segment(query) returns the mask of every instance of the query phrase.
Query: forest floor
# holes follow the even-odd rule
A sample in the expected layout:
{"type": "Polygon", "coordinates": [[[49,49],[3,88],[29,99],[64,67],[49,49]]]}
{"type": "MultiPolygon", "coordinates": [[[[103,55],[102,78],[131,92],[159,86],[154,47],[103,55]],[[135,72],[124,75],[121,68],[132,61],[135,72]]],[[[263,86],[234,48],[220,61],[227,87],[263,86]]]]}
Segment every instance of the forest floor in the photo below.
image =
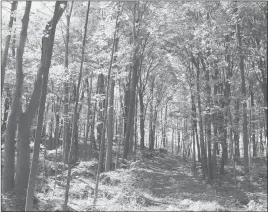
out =
{"type": "MultiPolygon", "coordinates": [[[[93,200],[95,184],[95,172],[97,165],[97,160],[85,162],[81,162],[72,169],[72,175],[68,207],[74,211],[120,211],[203,211],[267,211],[267,164],[265,159],[257,159],[253,161],[250,173],[250,178],[247,183],[244,178],[241,165],[237,165],[237,177],[238,189],[237,198],[235,198],[236,194],[232,166],[226,166],[226,174],[220,179],[216,180],[213,184],[209,184],[202,180],[201,176],[194,177],[191,172],[191,163],[183,158],[169,153],[160,153],[156,151],[152,154],[147,151],[137,154],[136,161],[129,162],[125,167],[106,173],[101,173],[97,204],[93,207],[93,200]]],[[[40,211],[44,210],[49,211],[61,210],[64,199],[67,171],[63,171],[59,168],[56,182],[54,176],[50,176],[44,177],[40,174],[37,180],[36,195],[38,202],[37,207],[40,211]]],[[[53,159],[53,151],[47,159],[53,159]]],[[[51,161],[47,160],[46,163],[53,165],[51,161]]],[[[59,162],[57,167],[62,167],[59,162]]]]}

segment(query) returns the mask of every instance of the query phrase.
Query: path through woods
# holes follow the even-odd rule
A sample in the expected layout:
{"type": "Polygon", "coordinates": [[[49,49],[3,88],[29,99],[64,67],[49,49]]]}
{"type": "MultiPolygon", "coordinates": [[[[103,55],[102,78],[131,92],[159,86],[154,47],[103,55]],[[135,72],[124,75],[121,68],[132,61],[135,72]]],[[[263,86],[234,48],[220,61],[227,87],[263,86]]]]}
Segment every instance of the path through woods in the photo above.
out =
{"type": "MultiPolygon", "coordinates": [[[[74,211],[88,211],[92,210],[96,211],[101,210],[109,211],[120,210],[151,211],[201,211],[222,211],[266,210],[267,206],[267,179],[259,177],[267,171],[266,161],[255,161],[259,164],[258,169],[253,170],[254,174],[250,186],[246,189],[243,176],[243,165],[238,166],[237,178],[239,186],[244,189],[244,192],[238,194],[238,201],[235,200],[235,190],[231,167],[227,167],[227,172],[221,180],[216,181],[213,185],[207,184],[199,177],[194,178],[191,172],[190,163],[182,157],[168,153],[150,152],[144,151],[137,154],[137,160],[125,164],[125,168],[121,168],[116,170],[101,174],[97,206],[93,207],[93,202],[95,178],[95,172],[97,165],[97,160],[85,162],[81,162],[73,168],[72,175],[72,181],[70,187],[70,199],[67,207],[74,211]]],[[[67,171],[62,172],[59,168],[55,189],[54,186],[55,181],[54,175],[49,177],[41,183],[42,179],[40,176],[37,180],[36,196],[39,201],[35,206],[37,210],[61,210],[64,199],[65,186],[67,171]]],[[[55,151],[48,151],[48,164],[52,162],[55,158],[55,151]]]]}

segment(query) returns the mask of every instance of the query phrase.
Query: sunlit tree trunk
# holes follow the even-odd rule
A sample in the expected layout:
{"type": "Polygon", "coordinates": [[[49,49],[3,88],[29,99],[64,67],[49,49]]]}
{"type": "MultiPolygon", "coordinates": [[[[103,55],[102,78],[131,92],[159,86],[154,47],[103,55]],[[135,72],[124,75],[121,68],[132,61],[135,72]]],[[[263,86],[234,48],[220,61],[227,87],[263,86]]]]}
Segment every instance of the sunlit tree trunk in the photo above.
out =
{"type": "Polygon", "coordinates": [[[248,132],[247,127],[248,123],[247,116],[247,105],[246,100],[247,96],[246,91],[245,77],[244,62],[244,54],[242,51],[242,40],[240,32],[240,25],[238,22],[236,25],[236,32],[239,54],[239,60],[240,58],[239,65],[241,77],[241,91],[244,99],[243,102],[243,135],[244,153],[244,170],[245,174],[249,172],[248,145],[248,132]]]}
{"type": "Polygon", "coordinates": [[[154,138],[153,134],[154,114],[153,106],[154,104],[154,79],[152,79],[151,86],[151,90],[150,88],[152,99],[151,97],[150,108],[150,112],[149,129],[149,149],[150,151],[154,150],[154,138]]]}
{"type": "MultiPolygon", "coordinates": [[[[5,90],[6,91],[6,95],[4,103],[4,109],[3,120],[1,126],[1,133],[3,136],[4,131],[5,133],[7,123],[8,115],[9,110],[12,97],[11,98],[11,94],[12,96],[10,88],[7,87],[5,90]]],[[[3,140],[2,141],[3,143],[3,140]]]]}
{"type": "MultiPolygon", "coordinates": [[[[63,157],[64,163],[68,163],[68,154],[70,146],[69,131],[69,120],[68,115],[69,95],[69,81],[67,78],[64,82],[64,96],[63,105],[64,103],[63,110],[64,117],[63,136],[63,147],[64,145],[63,157]]],[[[71,5],[69,10],[69,4],[67,4],[67,13],[66,17],[67,21],[66,29],[65,42],[65,56],[64,60],[65,72],[65,76],[69,77],[69,72],[68,68],[69,62],[68,58],[69,56],[69,37],[70,22],[73,5],[73,1],[72,0],[71,5]]]]}
{"type": "Polygon", "coordinates": [[[255,114],[254,107],[254,94],[252,90],[251,92],[251,103],[252,119],[252,123],[251,127],[252,137],[253,153],[253,158],[257,156],[257,147],[256,138],[255,134],[256,136],[255,121],[255,116],[254,112],[255,114]]]}
{"type": "Polygon", "coordinates": [[[38,118],[38,123],[36,132],[34,149],[31,169],[28,184],[25,211],[33,211],[33,199],[35,184],[36,177],[38,165],[41,136],[44,114],[46,98],[47,90],[47,84],[48,80],[49,70],[51,63],[52,53],[54,42],[56,26],[64,11],[66,7],[67,2],[56,1],[55,6],[54,13],[51,21],[49,21],[45,28],[44,35],[42,39],[42,55],[40,65],[40,69],[43,69],[42,89],[41,92],[40,102],[38,118]]]}
{"type": "Polygon", "coordinates": [[[178,145],[177,150],[177,154],[181,153],[180,152],[180,141],[181,143],[180,138],[180,132],[179,125],[179,121],[177,118],[177,137],[178,135],[177,142],[177,147],[178,145]]]}
{"type": "Polygon", "coordinates": [[[167,118],[168,104],[168,100],[165,105],[165,109],[164,120],[163,133],[162,131],[163,135],[163,139],[162,137],[163,141],[163,143],[164,149],[166,147],[167,143],[167,137],[166,132],[167,124],[167,120],[168,116],[167,118]]]}
{"type": "MultiPolygon", "coordinates": [[[[191,110],[192,114],[191,112],[192,118],[192,132],[193,148],[192,146],[193,150],[193,163],[192,170],[195,177],[196,174],[196,157],[195,140],[195,133],[196,125],[195,127],[196,123],[196,113],[195,102],[195,98],[193,94],[194,83],[192,82],[192,78],[190,78],[190,85],[191,101],[191,110]]],[[[198,155],[199,157],[199,152],[198,155]]]]}
{"type": "MultiPolygon", "coordinates": [[[[129,143],[130,145],[131,134],[133,134],[134,113],[136,90],[138,78],[138,71],[140,62],[139,53],[140,49],[140,45],[139,45],[136,32],[135,27],[137,24],[135,20],[136,19],[134,15],[133,28],[133,36],[134,44],[135,48],[133,58],[133,65],[132,69],[130,90],[129,101],[129,105],[127,117],[127,128],[125,141],[124,145],[124,149],[123,158],[126,160],[129,152],[129,143]]],[[[134,14],[136,14],[138,10],[135,2],[134,9],[134,14]]]]}
{"type": "Polygon", "coordinates": [[[84,161],[88,160],[86,159],[90,157],[92,156],[90,154],[89,157],[86,155],[89,153],[92,153],[92,141],[90,141],[90,145],[89,149],[90,151],[88,152],[87,143],[89,132],[90,125],[94,124],[92,123],[93,121],[90,122],[90,116],[92,119],[92,107],[91,100],[92,88],[93,72],[93,68],[91,71],[90,85],[89,86],[88,78],[86,79],[87,89],[87,107],[88,107],[87,111],[87,115],[86,130],[85,135],[83,157],[84,161]]]}
{"type": "MultiPolygon", "coordinates": [[[[29,20],[29,16],[31,8],[31,2],[27,2],[23,18],[22,19],[22,29],[21,29],[19,45],[17,49],[16,60],[16,84],[14,93],[14,97],[11,106],[11,111],[8,118],[5,144],[4,155],[4,160],[3,183],[3,192],[7,192],[14,188],[14,182],[15,148],[15,137],[17,125],[17,120],[20,115],[21,109],[21,101],[23,82],[24,78],[23,69],[23,59],[24,49],[27,37],[27,33],[29,20]]],[[[27,150],[25,153],[23,147],[19,141],[18,146],[19,151],[18,158],[18,165],[19,169],[17,171],[15,187],[18,187],[19,190],[26,189],[28,177],[23,175],[23,169],[19,168],[23,167],[27,170],[27,163],[25,167],[24,161],[20,161],[22,154],[27,154],[27,150]]]]}
{"type": "Polygon", "coordinates": [[[240,138],[239,133],[239,108],[240,102],[239,98],[235,100],[235,124],[234,135],[234,139],[235,145],[234,143],[235,153],[235,157],[240,157],[240,151],[239,136],[240,138]]]}
{"type": "Polygon", "coordinates": [[[13,23],[15,19],[16,16],[15,13],[17,9],[18,1],[13,1],[11,4],[11,11],[9,23],[8,27],[9,31],[8,35],[6,36],[5,45],[4,51],[2,55],[1,66],[1,95],[3,90],[4,85],[5,71],[8,55],[9,48],[12,32],[13,23]]]}
{"type": "Polygon", "coordinates": [[[205,148],[204,141],[203,123],[202,116],[201,104],[200,89],[200,72],[199,63],[198,59],[197,61],[193,58],[192,62],[193,62],[196,68],[197,72],[196,78],[197,80],[196,86],[197,88],[197,100],[199,115],[199,124],[200,142],[200,148],[201,160],[203,175],[206,176],[207,176],[207,161],[205,148]]]}
{"type": "Polygon", "coordinates": [[[144,138],[145,134],[144,127],[144,105],[142,92],[143,91],[139,90],[139,95],[140,111],[140,150],[144,150],[144,138]]]}
{"type": "Polygon", "coordinates": [[[210,116],[211,108],[211,90],[210,83],[209,68],[208,70],[203,59],[201,59],[202,66],[204,71],[205,71],[206,85],[206,116],[205,114],[206,121],[205,119],[206,125],[206,130],[207,148],[208,153],[207,160],[208,176],[208,180],[212,180],[213,178],[212,170],[211,151],[211,114],[210,116]]]}
{"type": "Polygon", "coordinates": [[[114,58],[114,53],[116,49],[116,42],[118,42],[118,40],[116,41],[117,35],[118,37],[119,25],[119,18],[122,6],[121,8],[120,5],[120,1],[118,4],[118,8],[117,15],[115,23],[115,29],[113,38],[113,42],[111,55],[110,62],[107,79],[107,83],[105,99],[104,116],[104,120],[103,124],[104,124],[101,135],[101,141],[99,155],[99,159],[97,171],[96,176],[96,181],[95,185],[94,196],[93,205],[96,205],[98,194],[98,189],[100,177],[100,174],[102,167],[104,153],[105,141],[106,125],[108,106],[108,93],[110,86],[110,82],[111,74],[114,58]]]}
{"type": "Polygon", "coordinates": [[[100,149],[101,139],[103,126],[103,122],[104,116],[103,118],[104,110],[104,106],[106,99],[104,100],[105,91],[104,90],[104,76],[103,74],[99,74],[98,79],[98,92],[97,92],[101,97],[102,99],[99,100],[99,108],[98,117],[97,134],[97,141],[99,145],[99,149],[100,149]]]}
{"type": "Polygon", "coordinates": [[[115,82],[113,79],[111,82],[110,91],[109,106],[108,113],[108,117],[107,134],[108,134],[107,137],[108,141],[107,146],[106,159],[105,168],[105,172],[107,172],[111,170],[112,164],[112,152],[113,134],[113,113],[114,107],[113,109],[114,94],[114,90],[115,82]]]}
{"type": "Polygon", "coordinates": [[[71,163],[73,146],[75,143],[75,138],[77,131],[76,126],[77,128],[78,116],[78,109],[79,93],[82,76],[83,67],[85,54],[85,49],[87,30],[88,24],[89,10],[90,6],[90,2],[89,0],[86,15],[86,19],[84,29],[84,34],[82,44],[82,48],[81,59],[80,68],[76,93],[75,106],[73,111],[73,115],[72,132],[71,145],[68,156],[68,169],[66,186],[64,203],[63,208],[65,210],[67,210],[67,205],[68,201],[71,176],[71,163]]]}

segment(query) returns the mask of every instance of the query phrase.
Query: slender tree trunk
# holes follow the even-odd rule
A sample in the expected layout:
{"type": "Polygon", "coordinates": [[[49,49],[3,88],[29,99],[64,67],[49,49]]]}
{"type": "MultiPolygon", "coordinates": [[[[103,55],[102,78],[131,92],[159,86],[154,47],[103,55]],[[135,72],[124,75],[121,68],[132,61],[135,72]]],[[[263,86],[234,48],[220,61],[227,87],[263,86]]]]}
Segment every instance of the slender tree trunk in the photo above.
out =
{"type": "MultiPolygon", "coordinates": [[[[93,72],[93,68],[91,72],[90,87],[88,83],[88,77],[86,81],[87,83],[87,108],[88,106],[87,115],[87,119],[86,128],[84,144],[84,150],[83,154],[84,161],[86,161],[88,157],[87,156],[88,153],[87,148],[87,143],[89,132],[89,128],[91,123],[92,126],[92,121],[90,122],[90,117],[92,117],[91,104],[91,98],[92,88],[93,72]]],[[[90,143],[90,149],[92,146],[92,140],[90,143]]],[[[92,152],[92,150],[89,151],[92,152]]]]}
{"type": "Polygon", "coordinates": [[[252,137],[253,153],[253,157],[254,159],[257,155],[257,150],[256,135],[255,137],[256,133],[255,124],[254,103],[254,94],[252,90],[251,93],[251,103],[252,119],[252,125],[251,129],[252,133],[252,137]]]}
{"type": "Polygon", "coordinates": [[[5,71],[8,55],[9,48],[12,32],[13,23],[15,19],[15,13],[17,9],[18,1],[13,1],[11,5],[11,13],[8,28],[9,28],[9,32],[7,36],[6,37],[4,52],[3,52],[1,64],[1,96],[2,94],[2,93],[4,85],[5,71]]]}
{"type": "MultiPolygon", "coordinates": [[[[124,138],[124,134],[123,130],[124,126],[124,118],[122,115],[122,119],[119,115],[119,128],[118,133],[119,137],[118,142],[117,152],[116,159],[115,169],[118,169],[119,167],[119,162],[118,164],[119,159],[120,147],[121,144],[124,139],[122,138],[124,138]]],[[[123,109],[121,106],[121,111],[120,111],[121,113],[119,114],[122,114],[123,109]]]]}
{"type": "MultiPolygon", "coordinates": [[[[105,100],[108,101],[103,99],[102,100],[99,100],[99,110],[98,117],[97,134],[97,139],[99,146],[99,150],[100,148],[101,140],[103,124],[104,116],[104,108],[105,100]]],[[[101,98],[104,98],[105,94],[104,87],[104,75],[102,74],[101,73],[98,77],[98,91],[97,93],[103,97],[101,98]]]]}
{"type": "Polygon", "coordinates": [[[84,62],[85,50],[86,39],[88,23],[89,11],[90,6],[90,2],[89,0],[88,4],[84,29],[84,34],[82,44],[82,49],[81,58],[80,69],[77,87],[76,92],[75,106],[73,112],[72,134],[71,145],[68,156],[68,166],[67,181],[66,186],[64,203],[63,208],[65,210],[67,210],[67,205],[68,201],[71,176],[71,162],[73,146],[75,143],[75,138],[77,130],[76,130],[78,119],[78,110],[79,92],[82,76],[83,66],[84,62]]]}
{"type": "MultiPolygon", "coordinates": [[[[262,120],[259,121],[260,127],[260,134],[259,132],[260,136],[259,134],[260,138],[260,155],[263,155],[264,151],[264,146],[263,142],[264,144],[263,139],[263,125],[262,127],[263,123],[262,125],[262,120]]],[[[261,111],[260,114],[261,116],[261,111]]]]}
{"type": "Polygon", "coordinates": [[[167,136],[166,132],[167,126],[167,120],[168,116],[167,118],[168,104],[168,100],[165,105],[165,116],[164,121],[163,136],[164,139],[163,140],[164,148],[167,144],[167,136]]]}
{"type": "Polygon", "coordinates": [[[200,79],[199,75],[200,75],[199,61],[198,60],[195,64],[197,71],[197,100],[199,113],[199,126],[200,140],[201,160],[203,175],[206,176],[207,176],[207,161],[205,148],[204,141],[203,125],[202,116],[201,104],[200,91],[200,79]]]}
{"type": "Polygon", "coordinates": [[[150,114],[149,131],[149,150],[152,151],[154,150],[154,140],[153,131],[154,115],[153,107],[154,99],[154,79],[152,79],[151,86],[151,94],[152,98],[150,104],[150,114]]]}
{"type": "MultiPolygon", "coordinates": [[[[132,133],[133,135],[133,125],[134,113],[136,90],[138,78],[138,73],[140,61],[139,55],[140,45],[139,45],[135,29],[135,25],[137,24],[134,19],[133,28],[134,46],[136,46],[134,53],[133,59],[132,76],[130,92],[129,98],[129,102],[127,126],[126,139],[124,145],[124,151],[123,158],[126,159],[127,159],[129,149],[129,145],[131,136],[132,133]]],[[[136,15],[136,2],[134,8],[134,12],[136,15]]]]}
{"type": "Polygon", "coordinates": [[[211,104],[211,90],[210,83],[209,68],[208,70],[202,58],[201,61],[203,68],[205,72],[206,84],[206,93],[207,97],[206,102],[206,130],[207,146],[208,156],[207,160],[208,174],[208,180],[212,180],[213,178],[212,168],[211,149],[211,114],[210,116],[211,110],[210,112],[211,104]]]}
{"type": "Polygon", "coordinates": [[[180,152],[180,141],[181,143],[180,138],[180,131],[178,125],[178,119],[177,122],[177,130],[178,138],[178,142],[177,146],[178,144],[177,150],[178,148],[177,154],[181,153],[180,152]]]}
{"type": "Polygon", "coordinates": [[[138,99],[136,96],[137,100],[136,98],[135,114],[134,129],[134,161],[136,161],[137,147],[137,132],[138,134],[137,130],[137,126],[138,122],[137,124],[138,120],[137,122],[138,117],[137,116],[138,103],[138,99]]]}
{"type": "Polygon", "coordinates": [[[239,64],[241,76],[241,91],[244,99],[243,104],[243,135],[244,153],[244,171],[246,175],[249,171],[248,147],[248,132],[247,127],[248,123],[247,116],[247,104],[245,100],[247,97],[246,90],[244,64],[244,56],[242,50],[242,39],[240,33],[240,24],[237,23],[236,26],[236,33],[238,45],[239,55],[240,60],[239,64]]]}
{"type": "Polygon", "coordinates": [[[118,40],[116,41],[119,29],[119,22],[118,22],[120,14],[120,1],[118,4],[118,8],[116,20],[115,29],[113,39],[112,51],[111,55],[109,68],[108,73],[107,82],[107,86],[105,99],[104,118],[104,125],[102,131],[101,138],[101,142],[99,154],[99,160],[98,164],[95,188],[94,192],[94,196],[93,205],[96,205],[98,193],[98,188],[100,177],[100,172],[102,167],[105,143],[106,123],[107,118],[108,102],[108,91],[110,83],[110,79],[111,75],[112,67],[114,59],[114,53],[116,49],[116,42],[118,42],[118,40]]]}
{"type": "Polygon", "coordinates": [[[174,154],[174,128],[172,128],[172,140],[171,138],[172,144],[172,154],[174,154]]]}
{"type": "MultiPolygon", "coordinates": [[[[68,154],[70,146],[69,141],[69,120],[68,116],[69,92],[69,80],[66,80],[64,83],[64,102],[63,100],[64,106],[63,112],[64,116],[64,123],[63,130],[64,128],[63,137],[63,144],[64,148],[63,155],[63,159],[65,164],[68,163],[68,154]]],[[[70,11],[68,7],[69,5],[68,3],[67,6],[67,17],[66,15],[67,23],[66,29],[65,44],[65,69],[65,75],[67,76],[69,75],[68,71],[69,72],[68,68],[69,62],[68,58],[69,52],[69,37],[70,21],[73,5],[73,0],[70,7],[70,11]]]]}
{"type": "Polygon", "coordinates": [[[213,178],[216,179],[217,179],[217,156],[216,158],[217,150],[217,143],[218,141],[217,136],[218,136],[217,131],[217,123],[218,122],[214,121],[213,126],[214,136],[213,147],[212,162],[213,178]]]}
{"type": "Polygon", "coordinates": [[[139,95],[140,111],[140,150],[144,150],[144,139],[145,135],[144,126],[145,128],[144,123],[144,105],[142,92],[143,91],[139,90],[139,95]]]}
{"type": "Polygon", "coordinates": [[[45,28],[44,35],[42,39],[42,55],[40,67],[43,71],[42,90],[40,100],[40,104],[38,118],[38,123],[36,133],[34,149],[31,169],[28,184],[26,202],[25,211],[33,211],[33,199],[35,184],[36,176],[38,165],[41,134],[43,123],[44,114],[46,98],[47,90],[47,84],[48,80],[49,70],[51,63],[52,54],[55,36],[56,26],[64,11],[66,7],[67,2],[56,1],[55,8],[53,17],[51,21],[49,21],[45,28]]]}
{"type": "MultiPolygon", "coordinates": [[[[17,49],[16,62],[16,84],[13,101],[12,101],[10,114],[8,118],[6,137],[4,153],[3,190],[3,192],[7,192],[14,188],[14,182],[15,148],[14,146],[15,142],[15,137],[17,125],[17,120],[20,115],[21,109],[21,101],[23,82],[24,78],[23,69],[23,57],[25,44],[26,42],[28,25],[29,21],[29,16],[31,8],[31,2],[27,2],[24,15],[22,21],[22,29],[20,35],[20,40],[19,45],[17,49]]],[[[23,182],[24,178],[18,173],[16,174],[20,175],[16,177],[16,182],[23,182]]],[[[22,147],[19,142],[19,154],[25,154],[21,149],[22,147]]],[[[19,161],[18,159],[18,163],[22,163],[25,161],[19,161]]],[[[26,174],[26,183],[28,179],[26,174]]],[[[16,183],[16,186],[21,186],[16,183]]],[[[24,185],[22,183],[22,188],[24,185]]],[[[25,168],[27,169],[27,165],[25,168]]],[[[23,165],[25,164],[20,164],[23,165]]]]}
{"type": "Polygon", "coordinates": [[[60,122],[59,111],[60,113],[59,109],[59,105],[58,107],[59,101],[59,97],[57,97],[57,101],[55,105],[54,104],[55,118],[55,124],[54,139],[53,143],[54,143],[53,149],[56,149],[56,151],[58,147],[59,133],[59,126],[60,122]]]}
{"type": "Polygon", "coordinates": [[[110,171],[112,166],[112,153],[113,135],[113,112],[114,108],[113,107],[114,95],[114,91],[115,81],[113,80],[111,81],[110,94],[109,102],[108,117],[108,122],[107,131],[108,135],[107,137],[108,141],[107,148],[106,156],[105,171],[106,172],[110,171]]]}
{"type": "MultiPolygon", "coordinates": [[[[4,105],[4,112],[3,119],[1,127],[1,134],[3,135],[6,129],[7,122],[8,116],[8,112],[10,107],[10,103],[12,98],[11,97],[11,92],[9,88],[8,87],[4,90],[6,90],[6,95],[4,105]]],[[[4,139],[1,140],[3,144],[4,140],[4,139]]]]}
{"type": "Polygon", "coordinates": [[[193,89],[194,85],[191,81],[190,83],[191,95],[191,102],[192,108],[191,106],[192,114],[192,133],[193,145],[192,149],[193,147],[193,165],[192,170],[195,177],[196,175],[196,158],[195,141],[195,130],[196,114],[195,103],[195,99],[193,93],[193,89]]]}
{"type": "Polygon", "coordinates": [[[55,105],[54,103],[55,118],[56,122],[55,124],[54,139],[55,148],[56,152],[55,165],[55,176],[54,191],[56,188],[57,175],[58,169],[57,157],[58,153],[57,151],[58,147],[59,133],[59,109],[58,104],[60,104],[59,101],[59,97],[57,97],[57,101],[55,105]]]}
{"type": "Polygon", "coordinates": [[[95,127],[95,123],[96,111],[97,104],[95,103],[93,111],[92,119],[92,123],[90,133],[90,138],[92,147],[94,151],[94,154],[97,150],[97,146],[94,132],[95,127]]]}
{"type": "Polygon", "coordinates": [[[239,137],[239,108],[240,102],[238,98],[235,103],[235,127],[234,134],[235,148],[234,146],[235,150],[235,157],[240,157],[240,152],[239,137]]]}

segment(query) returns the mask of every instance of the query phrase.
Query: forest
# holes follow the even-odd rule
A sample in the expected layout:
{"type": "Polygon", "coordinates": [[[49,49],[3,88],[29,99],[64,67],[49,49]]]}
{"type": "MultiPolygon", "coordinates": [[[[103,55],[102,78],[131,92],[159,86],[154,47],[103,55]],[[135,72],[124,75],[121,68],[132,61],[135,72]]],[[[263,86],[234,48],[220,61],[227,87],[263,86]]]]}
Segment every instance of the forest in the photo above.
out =
{"type": "Polygon", "coordinates": [[[73,1],[13,1],[3,0],[1,4],[2,19],[1,26],[2,40],[1,73],[1,210],[6,211],[238,211],[267,211],[267,109],[267,26],[268,2],[262,1],[73,1]]]}

